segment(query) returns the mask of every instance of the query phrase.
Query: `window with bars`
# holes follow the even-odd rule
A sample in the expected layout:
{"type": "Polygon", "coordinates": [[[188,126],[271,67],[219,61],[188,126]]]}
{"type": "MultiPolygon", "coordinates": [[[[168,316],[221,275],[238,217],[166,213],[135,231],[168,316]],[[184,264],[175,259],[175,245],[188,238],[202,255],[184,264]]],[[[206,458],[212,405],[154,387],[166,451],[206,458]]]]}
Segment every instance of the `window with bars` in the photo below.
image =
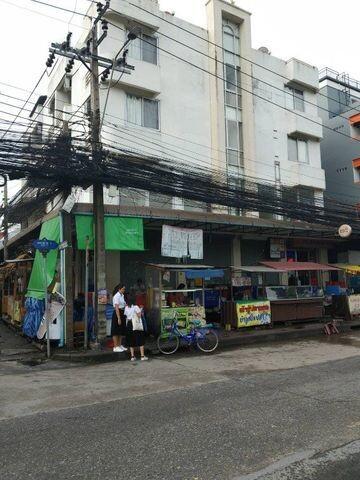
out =
{"type": "Polygon", "coordinates": [[[301,111],[304,112],[305,110],[304,96],[304,92],[298,89],[293,88],[288,86],[285,86],[285,94],[286,106],[288,109],[301,111]]]}
{"type": "Polygon", "coordinates": [[[137,125],[158,130],[159,128],[159,101],[133,95],[127,94],[127,122],[131,124],[137,125]]]}
{"type": "Polygon", "coordinates": [[[158,41],[157,37],[143,33],[140,33],[137,38],[130,43],[129,48],[129,57],[136,60],[140,60],[157,65],[158,61],[158,56],[157,52],[158,46],[158,41]]]}

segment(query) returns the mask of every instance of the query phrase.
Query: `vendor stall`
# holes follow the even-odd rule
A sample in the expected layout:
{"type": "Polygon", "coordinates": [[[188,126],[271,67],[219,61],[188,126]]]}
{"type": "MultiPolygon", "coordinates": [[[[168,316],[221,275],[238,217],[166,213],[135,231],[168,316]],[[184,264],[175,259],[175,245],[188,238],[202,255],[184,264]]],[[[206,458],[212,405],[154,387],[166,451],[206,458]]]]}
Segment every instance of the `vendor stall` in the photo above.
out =
{"type": "Polygon", "coordinates": [[[324,314],[324,283],[323,272],[334,271],[339,268],[311,262],[274,262],[268,261],[255,266],[230,267],[231,277],[231,300],[223,304],[222,311],[222,323],[237,328],[256,326],[262,326],[277,323],[303,321],[322,318],[324,314]]]}
{"type": "Polygon", "coordinates": [[[269,267],[257,265],[255,266],[243,266],[239,267],[233,266],[229,268],[231,283],[231,298],[222,304],[222,321],[223,325],[230,325],[234,328],[238,328],[268,325],[271,323],[271,312],[270,303],[267,298],[266,289],[267,285],[279,284],[279,272],[269,267]]]}
{"type": "Polygon", "coordinates": [[[266,287],[266,297],[270,301],[272,322],[290,322],[303,321],[322,318],[324,315],[324,280],[323,273],[338,270],[338,268],[332,266],[311,262],[276,262],[268,261],[260,263],[263,265],[273,269],[278,272],[286,272],[283,277],[286,277],[282,285],[266,287]]]}
{"type": "Polygon", "coordinates": [[[205,305],[206,297],[205,282],[215,278],[220,278],[224,276],[224,271],[221,269],[216,269],[210,266],[200,265],[184,265],[148,264],[146,266],[147,316],[148,325],[150,333],[157,334],[165,330],[168,325],[176,318],[180,329],[188,330],[192,321],[199,320],[203,323],[206,323],[206,314],[205,305]]]}
{"type": "Polygon", "coordinates": [[[6,261],[0,269],[1,297],[1,315],[3,319],[8,321],[15,325],[20,327],[25,313],[25,295],[28,279],[30,275],[33,263],[33,259],[27,254],[23,254],[13,260],[6,261]]]}

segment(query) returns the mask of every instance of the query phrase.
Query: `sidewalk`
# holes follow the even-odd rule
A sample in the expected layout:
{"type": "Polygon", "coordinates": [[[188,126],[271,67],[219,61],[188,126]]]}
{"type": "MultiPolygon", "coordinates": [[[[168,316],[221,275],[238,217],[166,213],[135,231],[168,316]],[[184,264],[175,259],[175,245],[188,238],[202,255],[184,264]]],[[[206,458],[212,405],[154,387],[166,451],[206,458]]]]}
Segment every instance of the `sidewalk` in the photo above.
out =
{"type": "MultiPolygon", "coordinates": [[[[264,344],[272,342],[284,342],[292,340],[311,338],[325,336],[323,329],[323,323],[308,323],[306,324],[289,326],[263,330],[253,330],[249,331],[239,330],[227,332],[222,330],[218,330],[219,340],[219,344],[218,351],[233,347],[239,347],[257,344],[264,344]]],[[[128,359],[128,352],[116,353],[109,349],[95,350],[57,351],[51,356],[55,360],[78,362],[100,363],[111,362],[128,359]]],[[[338,328],[340,333],[349,333],[353,328],[360,327],[360,321],[352,322],[338,322],[338,328]]],[[[149,355],[161,355],[157,348],[155,339],[152,338],[147,340],[146,351],[149,355]]]]}
{"type": "Polygon", "coordinates": [[[44,354],[30,342],[19,333],[16,329],[9,326],[0,319],[0,362],[39,358],[44,356],[44,354]]]}

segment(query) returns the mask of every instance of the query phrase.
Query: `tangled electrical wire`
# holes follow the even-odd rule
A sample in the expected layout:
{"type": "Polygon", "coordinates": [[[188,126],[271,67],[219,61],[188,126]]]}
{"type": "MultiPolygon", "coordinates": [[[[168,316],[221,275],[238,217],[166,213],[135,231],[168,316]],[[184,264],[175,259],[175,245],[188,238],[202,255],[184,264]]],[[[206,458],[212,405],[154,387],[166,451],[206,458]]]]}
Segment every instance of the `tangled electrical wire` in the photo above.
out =
{"type": "Polygon", "coordinates": [[[181,198],[238,209],[242,212],[258,212],[279,216],[283,218],[336,228],[341,224],[347,222],[352,224],[354,231],[360,233],[360,229],[357,211],[350,205],[337,202],[325,204],[316,201],[310,204],[307,198],[294,198],[292,187],[270,185],[265,182],[256,182],[246,177],[233,179],[229,178],[222,172],[204,165],[171,157],[146,155],[130,149],[117,147],[112,143],[103,143],[99,159],[93,159],[90,144],[86,138],[73,139],[65,134],[49,137],[44,141],[29,134],[20,136],[13,132],[0,140],[0,172],[12,178],[20,178],[26,180],[25,184],[8,205],[8,218],[10,222],[17,223],[36,209],[40,209],[57,196],[70,191],[73,186],[81,187],[85,189],[94,184],[115,185],[124,189],[128,187],[181,198]]]}

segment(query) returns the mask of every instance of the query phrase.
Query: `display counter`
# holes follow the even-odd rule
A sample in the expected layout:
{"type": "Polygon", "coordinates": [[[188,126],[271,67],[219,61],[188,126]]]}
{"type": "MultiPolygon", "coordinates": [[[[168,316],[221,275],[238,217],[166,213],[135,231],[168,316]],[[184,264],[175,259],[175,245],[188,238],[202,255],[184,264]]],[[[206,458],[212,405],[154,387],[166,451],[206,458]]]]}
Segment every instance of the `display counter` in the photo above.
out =
{"type": "Polygon", "coordinates": [[[271,306],[272,323],[281,322],[291,322],[322,318],[324,314],[324,293],[322,289],[316,286],[276,286],[272,287],[266,287],[266,294],[271,306]]]}

